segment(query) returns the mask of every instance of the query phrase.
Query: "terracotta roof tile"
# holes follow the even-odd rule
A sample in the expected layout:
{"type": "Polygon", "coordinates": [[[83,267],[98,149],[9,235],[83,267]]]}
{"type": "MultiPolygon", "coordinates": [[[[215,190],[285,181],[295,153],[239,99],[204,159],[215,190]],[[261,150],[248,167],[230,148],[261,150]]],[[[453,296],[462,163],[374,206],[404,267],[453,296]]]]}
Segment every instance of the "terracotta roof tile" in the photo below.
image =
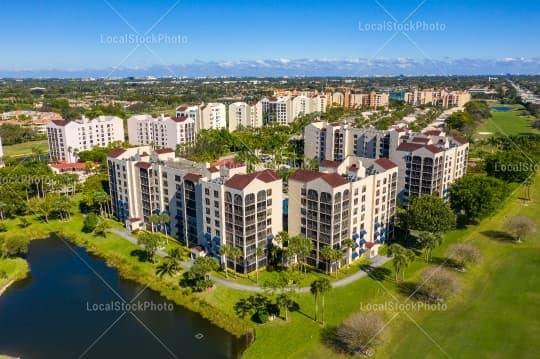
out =
{"type": "Polygon", "coordinates": [[[225,182],[226,186],[237,189],[242,190],[254,180],[257,179],[262,181],[266,183],[269,183],[280,179],[280,177],[272,170],[267,169],[262,171],[249,174],[237,174],[235,175],[225,182]]]}
{"type": "Polygon", "coordinates": [[[410,143],[404,142],[399,145],[396,150],[399,151],[411,152],[423,147],[423,145],[416,143],[410,143]]]}
{"type": "Polygon", "coordinates": [[[195,183],[198,182],[201,177],[201,175],[190,173],[186,173],[188,174],[184,175],[183,179],[186,180],[190,181],[195,183]]]}
{"type": "Polygon", "coordinates": [[[460,136],[456,136],[452,138],[455,139],[453,140],[461,144],[465,144],[469,142],[464,138],[460,136]]]}
{"type": "Polygon", "coordinates": [[[346,179],[340,175],[336,173],[323,173],[315,171],[305,170],[300,169],[293,173],[289,178],[289,180],[295,180],[295,181],[307,183],[319,178],[323,180],[333,187],[337,187],[348,183],[346,179]]]}
{"type": "Polygon", "coordinates": [[[51,120],[51,122],[58,126],[64,126],[68,124],[68,121],[64,120],[51,120]]]}
{"type": "Polygon", "coordinates": [[[108,155],[108,157],[116,158],[123,154],[126,150],[122,148],[118,148],[111,150],[108,155]]]}
{"type": "Polygon", "coordinates": [[[386,170],[393,169],[391,168],[399,167],[394,162],[387,158],[380,158],[374,161],[377,165],[378,165],[386,170]]]}
{"type": "Polygon", "coordinates": [[[433,153],[438,153],[443,151],[443,150],[436,146],[432,145],[427,145],[423,147],[427,148],[426,149],[433,153]]]}
{"type": "Polygon", "coordinates": [[[168,148],[159,148],[161,149],[157,149],[154,151],[158,154],[173,153],[176,151],[174,149],[168,148]]]}
{"type": "Polygon", "coordinates": [[[140,161],[140,162],[135,163],[135,166],[139,168],[145,169],[149,169],[152,165],[152,164],[148,162],[144,162],[140,161]]]}
{"type": "Polygon", "coordinates": [[[341,162],[329,160],[321,160],[320,162],[320,166],[323,167],[328,167],[337,168],[341,163],[341,162]]]}

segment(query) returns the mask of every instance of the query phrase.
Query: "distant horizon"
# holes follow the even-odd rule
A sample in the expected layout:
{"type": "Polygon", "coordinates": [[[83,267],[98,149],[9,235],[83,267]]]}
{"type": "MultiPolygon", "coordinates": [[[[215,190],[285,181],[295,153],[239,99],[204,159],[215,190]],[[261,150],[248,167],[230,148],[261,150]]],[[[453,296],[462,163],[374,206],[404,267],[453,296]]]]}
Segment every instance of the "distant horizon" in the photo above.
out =
{"type": "Polygon", "coordinates": [[[401,76],[410,77],[420,76],[425,77],[471,76],[534,75],[540,75],[540,58],[462,59],[423,60],[413,59],[373,59],[360,58],[356,59],[279,59],[228,61],[197,61],[185,64],[169,65],[152,65],[144,67],[115,67],[67,69],[43,68],[14,70],[0,69],[0,78],[6,79],[37,78],[75,79],[80,78],[118,79],[133,77],[141,78],[145,77],[168,78],[205,78],[214,77],[235,78],[308,77],[397,77],[401,76]]]}

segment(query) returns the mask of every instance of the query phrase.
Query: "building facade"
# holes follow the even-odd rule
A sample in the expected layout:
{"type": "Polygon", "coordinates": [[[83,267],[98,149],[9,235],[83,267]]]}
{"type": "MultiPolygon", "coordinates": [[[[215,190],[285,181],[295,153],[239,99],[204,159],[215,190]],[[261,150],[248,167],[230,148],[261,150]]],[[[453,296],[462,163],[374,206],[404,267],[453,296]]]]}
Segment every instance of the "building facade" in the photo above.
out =
{"type": "Polygon", "coordinates": [[[289,177],[289,194],[288,207],[289,219],[288,228],[290,235],[299,235],[312,240],[314,249],[308,260],[310,264],[323,268],[329,265],[349,263],[368,251],[370,256],[376,255],[378,246],[392,236],[395,213],[395,206],[398,176],[398,165],[387,159],[362,159],[350,156],[343,161],[321,161],[320,171],[298,170],[289,177]],[[342,251],[344,260],[335,263],[326,263],[320,255],[325,246],[342,251]],[[350,238],[354,243],[353,248],[349,248],[345,243],[350,238]]]}
{"type": "Polygon", "coordinates": [[[177,145],[185,146],[194,145],[196,138],[195,120],[187,117],[167,117],[163,115],[155,118],[149,115],[136,115],[131,117],[127,120],[128,132],[128,140],[130,144],[138,146],[149,145],[151,144],[161,148],[176,148],[177,145]]]}
{"type": "Polygon", "coordinates": [[[231,103],[228,107],[228,122],[229,120],[228,126],[230,131],[234,131],[243,128],[257,128],[262,126],[262,104],[259,100],[259,102],[251,104],[243,102],[237,102],[231,103]]]}
{"type": "Polygon", "coordinates": [[[415,89],[404,94],[404,101],[413,106],[416,106],[430,104],[446,108],[457,107],[461,107],[471,100],[471,95],[468,91],[464,91],[443,89],[427,89],[423,90],[415,89]]]}
{"type": "Polygon", "coordinates": [[[468,158],[469,145],[466,140],[460,137],[449,137],[439,129],[429,128],[420,133],[413,133],[405,128],[385,130],[378,130],[371,128],[356,128],[344,123],[329,124],[325,122],[316,122],[305,127],[304,134],[304,155],[309,158],[316,158],[320,160],[341,161],[349,156],[374,159],[389,158],[399,166],[400,174],[398,186],[398,192],[403,203],[407,204],[407,198],[411,195],[431,194],[436,195],[449,201],[449,188],[452,183],[466,173],[468,158]]]}
{"type": "Polygon", "coordinates": [[[80,119],[72,121],[56,120],[50,121],[47,125],[47,136],[49,148],[49,155],[51,159],[60,161],[71,162],[76,162],[78,159],[77,153],[81,151],[90,150],[96,147],[104,147],[114,142],[122,142],[125,140],[123,122],[121,118],[114,116],[100,116],[91,120],[84,117],[80,119]]]}
{"type": "Polygon", "coordinates": [[[271,169],[248,174],[244,165],[233,162],[224,163],[218,167],[203,163],[197,163],[176,157],[172,149],[153,150],[149,145],[135,148],[113,150],[108,157],[108,167],[112,202],[115,215],[128,226],[134,223],[141,224],[137,227],[150,228],[150,215],[166,213],[170,219],[169,223],[159,225],[158,230],[165,230],[180,241],[191,246],[203,246],[208,254],[234,265],[234,258],[221,258],[220,248],[225,245],[241,248],[242,256],[236,259],[237,271],[248,272],[254,270],[257,264],[264,265],[267,256],[256,257],[255,252],[257,247],[267,248],[269,242],[283,227],[281,217],[282,195],[282,181],[271,169]]]}

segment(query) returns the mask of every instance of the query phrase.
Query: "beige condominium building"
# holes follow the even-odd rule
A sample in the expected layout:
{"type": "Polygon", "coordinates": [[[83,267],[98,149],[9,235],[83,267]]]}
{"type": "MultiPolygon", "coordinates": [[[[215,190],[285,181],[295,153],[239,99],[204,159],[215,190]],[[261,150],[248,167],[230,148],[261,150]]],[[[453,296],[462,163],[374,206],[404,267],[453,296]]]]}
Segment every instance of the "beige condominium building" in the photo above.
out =
{"type": "Polygon", "coordinates": [[[74,121],[54,120],[50,121],[47,125],[47,135],[50,159],[68,162],[76,162],[78,159],[77,153],[81,151],[90,150],[96,147],[104,147],[114,142],[125,140],[123,122],[121,118],[114,116],[100,116],[91,120],[83,116],[82,118],[74,121]]]}
{"type": "Polygon", "coordinates": [[[333,268],[356,259],[365,252],[370,257],[377,254],[378,246],[386,241],[393,233],[398,175],[398,166],[389,159],[361,159],[350,155],[343,161],[322,160],[319,171],[298,170],[289,177],[288,232],[292,235],[300,235],[313,240],[314,249],[309,258],[310,264],[324,268],[328,264],[333,268]],[[326,263],[321,256],[321,252],[325,246],[343,251],[343,260],[335,263],[326,263]],[[353,248],[348,248],[345,243],[350,238],[354,243],[353,248]]]}
{"type": "Polygon", "coordinates": [[[260,101],[255,103],[251,104],[244,102],[237,102],[231,103],[228,107],[228,122],[229,120],[228,126],[230,131],[234,131],[243,128],[255,128],[262,127],[262,104],[260,101]]]}
{"type": "Polygon", "coordinates": [[[401,200],[405,203],[410,195],[432,194],[448,200],[449,188],[452,183],[466,173],[469,145],[467,141],[460,137],[450,137],[439,129],[429,128],[420,133],[414,133],[405,128],[385,130],[378,130],[371,128],[356,128],[344,123],[330,124],[326,122],[315,122],[305,127],[304,134],[304,155],[308,158],[316,158],[320,160],[329,160],[340,161],[350,156],[375,159],[382,158],[389,158],[400,167],[400,179],[398,185],[398,191],[401,200]]]}
{"type": "Polygon", "coordinates": [[[225,105],[221,103],[210,103],[204,104],[204,103],[200,105],[184,106],[177,107],[176,112],[176,117],[186,117],[195,121],[196,132],[205,129],[218,129],[227,128],[226,118],[227,114],[225,105]]]}
{"type": "Polygon", "coordinates": [[[404,98],[405,102],[413,106],[430,104],[440,106],[444,108],[457,107],[461,107],[471,100],[471,94],[467,91],[440,89],[429,89],[421,90],[416,89],[405,93],[404,98]]]}
{"type": "Polygon", "coordinates": [[[319,113],[326,112],[327,100],[325,96],[319,95],[306,96],[301,95],[296,97],[287,96],[267,97],[261,100],[262,108],[262,120],[264,125],[271,124],[275,124],[286,125],[294,121],[297,117],[312,113],[319,113]]]}
{"type": "MultiPolygon", "coordinates": [[[[255,251],[257,247],[267,248],[268,243],[283,228],[282,219],[282,203],[281,180],[271,169],[248,174],[244,165],[229,160],[212,166],[206,163],[197,163],[176,157],[173,149],[161,149],[153,151],[150,146],[113,150],[107,158],[112,202],[115,215],[131,229],[150,228],[150,215],[168,213],[169,223],[157,225],[159,231],[166,231],[183,243],[193,246],[203,246],[208,254],[233,264],[232,258],[220,258],[220,250],[223,244],[240,248],[242,255],[236,259],[238,271],[245,272],[255,270],[255,251]]],[[[259,264],[264,265],[266,256],[262,256],[259,260],[259,264]]]]}
{"type": "Polygon", "coordinates": [[[158,117],[153,117],[149,115],[136,115],[131,117],[127,120],[128,134],[128,140],[130,144],[138,146],[147,145],[152,145],[162,148],[176,148],[177,145],[194,145],[196,138],[196,133],[195,122],[192,118],[184,117],[169,117],[162,115],[158,117]]]}
{"type": "Polygon", "coordinates": [[[345,92],[335,91],[330,91],[326,93],[327,102],[329,107],[334,106],[340,106],[348,108],[369,108],[386,107],[389,103],[389,94],[385,92],[378,93],[374,91],[370,91],[369,93],[352,93],[351,89],[345,89],[345,92]]]}

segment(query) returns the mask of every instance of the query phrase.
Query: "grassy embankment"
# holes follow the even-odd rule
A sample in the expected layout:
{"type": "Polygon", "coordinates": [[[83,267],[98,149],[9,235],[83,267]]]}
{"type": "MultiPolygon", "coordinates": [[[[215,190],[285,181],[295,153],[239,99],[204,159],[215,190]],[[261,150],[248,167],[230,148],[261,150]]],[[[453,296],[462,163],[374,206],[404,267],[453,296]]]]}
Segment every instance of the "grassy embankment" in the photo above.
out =
{"type": "Polygon", "coordinates": [[[37,148],[46,153],[48,150],[48,145],[47,140],[41,140],[37,141],[33,141],[7,146],[3,146],[4,154],[5,156],[16,157],[24,156],[33,154],[32,151],[33,148],[37,148]]]}

